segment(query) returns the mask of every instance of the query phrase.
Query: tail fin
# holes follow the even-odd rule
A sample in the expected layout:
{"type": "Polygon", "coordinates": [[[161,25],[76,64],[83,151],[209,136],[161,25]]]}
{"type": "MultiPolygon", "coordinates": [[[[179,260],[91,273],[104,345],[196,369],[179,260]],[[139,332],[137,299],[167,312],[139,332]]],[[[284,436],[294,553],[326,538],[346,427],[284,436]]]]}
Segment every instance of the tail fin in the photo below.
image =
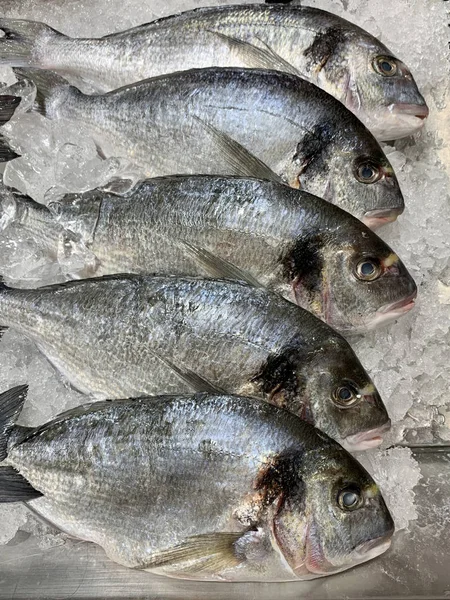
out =
{"type": "Polygon", "coordinates": [[[4,31],[5,35],[0,40],[0,64],[19,67],[23,66],[34,67],[38,67],[42,65],[42,58],[45,53],[48,43],[59,38],[67,37],[43,23],[24,20],[0,18],[0,29],[4,31]]]}
{"type": "MultiPolygon", "coordinates": [[[[14,114],[16,109],[21,101],[21,97],[10,95],[0,95],[0,127],[10,120],[14,114]]],[[[9,141],[5,136],[0,133],[0,162],[7,162],[19,156],[10,146],[9,141]]]]}
{"type": "Polygon", "coordinates": [[[11,467],[0,467],[0,503],[21,502],[25,502],[42,496],[42,494],[33,488],[26,479],[11,467]]]}
{"type": "Polygon", "coordinates": [[[20,385],[0,394],[0,461],[3,461],[7,455],[7,445],[10,434],[21,411],[27,395],[28,387],[27,385],[20,385]]]}
{"type": "Polygon", "coordinates": [[[33,111],[37,112],[50,119],[55,117],[57,108],[65,101],[70,93],[80,93],[78,89],[70,85],[68,81],[62,77],[51,71],[21,68],[15,68],[14,71],[19,79],[27,79],[36,85],[36,98],[32,108],[33,111]]]}
{"type": "MultiPolygon", "coordinates": [[[[13,150],[10,145],[10,141],[4,136],[0,134],[0,163],[7,162],[19,157],[21,156],[13,150]]],[[[1,99],[0,102],[1,104],[1,99]]]]}

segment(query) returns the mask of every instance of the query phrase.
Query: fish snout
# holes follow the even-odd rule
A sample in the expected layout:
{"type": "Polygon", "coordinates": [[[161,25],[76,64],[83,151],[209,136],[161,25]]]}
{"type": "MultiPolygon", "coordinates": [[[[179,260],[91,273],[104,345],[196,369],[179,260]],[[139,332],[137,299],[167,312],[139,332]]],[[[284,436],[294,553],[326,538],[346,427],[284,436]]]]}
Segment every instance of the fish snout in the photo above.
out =
{"type": "Polygon", "coordinates": [[[419,119],[424,120],[429,116],[429,109],[427,105],[424,100],[424,104],[411,104],[401,103],[394,105],[392,110],[393,114],[400,115],[409,115],[415,117],[419,119]]]}
{"type": "Polygon", "coordinates": [[[356,554],[365,560],[365,561],[376,557],[388,550],[391,544],[392,539],[393,531],[384,535],[368,541],[361,544],[355,549],[356,554]]]}
{"type": "Polygon", "coordinates": [[[391,429],[391,422],[389,418],[383,425],[352,435],[346,437],[343,444],[346,449],[353,452],[377,447],[382,443],[384,434],[391,429]]]}
{"type": "Polygon", "coordinates": [[[362,219],[362,222],[368,227],[373,230],[375,230],[387,224],[395,221],[399,215],[403,213],[405,207],[397,207],[399,208],[382,209],[378,209],[366,212],[366,213],[362,219]]]}
{"type": "Polygon", "coordinates": [[[402,315],[410,311],[415,305],[415,300],[417,296],[417,288],[415,283],[409,287],[413,287],[413,291],[405,297],[400,300],[384,306],[377,312],[381,315],[389,316],[388,315],[393,317],[402,315]]]}

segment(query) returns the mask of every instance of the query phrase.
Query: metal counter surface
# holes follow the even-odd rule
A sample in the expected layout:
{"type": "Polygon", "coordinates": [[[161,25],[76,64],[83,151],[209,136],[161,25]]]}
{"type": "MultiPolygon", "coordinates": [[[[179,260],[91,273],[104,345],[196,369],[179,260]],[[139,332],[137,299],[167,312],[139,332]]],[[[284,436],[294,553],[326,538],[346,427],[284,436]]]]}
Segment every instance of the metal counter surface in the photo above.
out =
{"type": "Polygon", "coordinates": [[[9,544],[0,547],[0,600],[64,599],[99,598],[211,600],[275,600],[281,596],[283,600],[298,599],[343,599],[347,600],[395,598],[422,599],[450,599],[450,452],[416,452],[423,477],[415,490],[419,519],[410,523],[410,531],[401,531],[395,536],[392,548],[378,559],[338,575],[306,582],[279,584],[247,584],[205,583],[174,580],[123,568],[108,560],[102,549],[90,543],[67,539],[61,545],[47,549],[39,548],[36,538],[20,531],[9,544]]]}

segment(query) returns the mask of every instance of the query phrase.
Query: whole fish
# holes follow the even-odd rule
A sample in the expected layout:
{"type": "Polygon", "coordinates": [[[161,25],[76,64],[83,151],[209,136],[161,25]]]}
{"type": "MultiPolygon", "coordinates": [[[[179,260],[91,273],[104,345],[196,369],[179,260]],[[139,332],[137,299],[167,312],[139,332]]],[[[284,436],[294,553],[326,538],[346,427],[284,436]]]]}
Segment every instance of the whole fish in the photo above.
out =
{"type": "Polygon", "coordinates": [[[391,140],[409,135],[420,129],[428,113],[428,109],[408,67],[375,37],[353,24],[333,14],[311,7],[284,7],[255,5],[202,8],[167,17],[139,27],[97,39],[73,39],[42,23],[0,18],[0,27],[6,34],[0,41],[0,64],[41,68],[55,70],[88,82],[101,91],[108,91],[143,79],[178,71],[215,66],[273,69],[298,75],[309,80],[337,98],[361,119],[379,140],[391,140]]]}
{"type": "MultiPolygon", "coordinates": [[[[373,227],[392,221],[403,211],[404,201],[393,169],[377,141],[355,116],[338,101],[312,84],[293,75],[273,71],[225,68],[213,68],[172,74],[152,79],[102,95],[91,96],[85,95],[56,74],[32,69],[20,69],[20,76],[27,76],[37,87],[35,108],[48,118],[84,123],[105,155],[126,157],[142,177],[200,173],[208,174],[253,176],[284,181],[293,187],[301,187],[340,206],[373,227]]],[[[5,121],[14,111],[17,96],[0,96],[0,117],[5,121]]]]}
{"type": "Polygon", "coordinates": [[[248,178],[195,175],[160,178],[145,181],[124,198],[98,189],[78,196],[70,194],[46,208],[31,199],[4,189],[0,207],[0,230],[10,223],[29,233],[39,248],[63,264],[71,256],[85,255],[81,271],[70,275],[80,277],[119,273],[202,275],[235,279],[266,287],[297,303],[340,331],[362,331],[399,317],[414,306],[415,283],[398,257],[378,236],[350,214],[315,196],[277,183],[248,178]]]}
{"type": "Polygon", "coordinates": [[[273,293],[238,282],[162,276],[117,275],[71,282],[35,289],[12,289],[2,284],[0,291],[0,325],[10,326],[31,338],[50,361],[76,388],[99,399],[135,397],[148,394],[219,390],[259,398],[286,408],[314,424],[348,448],[363,449],[378,445],[390,424],[385,407],[371,380],[346,340],[327,325],[309,313],[273,293]]]}
{"type": "Polygon", "coordinates": [[[132,568],[188,579],[277,581],[310,579],[339,572],[379,555],[389,547],[395,524],[374,481],[355,459],[325,435],[285,411],[255,400],[233,396],[199,394],[194,396],[156,397],[88,404],[65,413],[39,428],[26,428],[14,426],[27,386],[20,386],[0,395],[0,461],[7,456],[7,465],[0,466],[0,502],[27,501],[32,509],[71,535],[101,545],[111,560],[132,568]]]}

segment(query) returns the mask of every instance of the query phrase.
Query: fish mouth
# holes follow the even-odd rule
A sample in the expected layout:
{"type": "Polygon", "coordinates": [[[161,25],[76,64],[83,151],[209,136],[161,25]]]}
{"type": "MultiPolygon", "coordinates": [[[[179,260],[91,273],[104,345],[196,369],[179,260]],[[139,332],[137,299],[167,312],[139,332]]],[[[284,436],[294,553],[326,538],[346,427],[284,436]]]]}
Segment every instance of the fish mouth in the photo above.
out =
{"type": "Polygon", "coordinates": [[[399,103],[391,106],[390,108],[390,112],[395,115],[403,116],[403,115],[416,117],[418,119],[424,121],[429,115],[429,107],[425,104],[415,104],[399,103]]]}
{"type": "Polygon", "coordinates": [[[404,314],[410,311],[415,305],[415,300],[417,296],[417,290],[414,290],[410,295],[405,298],[401,300],[387,305],[378,310],[376,314],[385,315],[391,315],[395,316],[404,314]]]}
{"type": "Polygon", "coordinates": [[[376,124],[371,128],[377,140],[386,141],[403,138],[412,135],[418,131],[423,127],[425,121],[429,114],[428,106],[424,103],[417,104],[411,103],[398,103],[387,106],[380,114],[376,124]]]}
{"type": "Polygon", "coordinates": [[[366,212],[364,216],[361,220],[366,226],[373,230],[375,230],[387,224],[395,221],[399,215],[403,213],[404,208],[403,207],[399,208],[383,209],[378,209],[366,212]]]}
{"type": "Polygon", "coordinates": [[[320,547],[316,548],[318,552],[314,560],[307,560],[293,567],[294,573],[301,579],[310,579],[338,573],[346,570],[363,562],[373,559],[387,551],[391,545],[392,531],[382,536],[364,542],[357,546],[352,554],[353,558],[349,563],[341,565],[334,565],[326,560],[320,547]]]}
{"type": "Polygon", "coordinates": [[[355,552],[360,559],[365,562],[378,556],[388,550],[391,545],[391,534],[388,534],[381,536],[363,543],[358,546],[355,550],[355,552]]]}
{"type": "Polygon", "coordinates": [[[381,426],[352,435],[348,436],[343,440],[342,444],[344,448],[351,452],[361,451],[377,447],[383,442],[383,434],[390,430],[391,426],[391,422],[390,419],[381,426]]]}

